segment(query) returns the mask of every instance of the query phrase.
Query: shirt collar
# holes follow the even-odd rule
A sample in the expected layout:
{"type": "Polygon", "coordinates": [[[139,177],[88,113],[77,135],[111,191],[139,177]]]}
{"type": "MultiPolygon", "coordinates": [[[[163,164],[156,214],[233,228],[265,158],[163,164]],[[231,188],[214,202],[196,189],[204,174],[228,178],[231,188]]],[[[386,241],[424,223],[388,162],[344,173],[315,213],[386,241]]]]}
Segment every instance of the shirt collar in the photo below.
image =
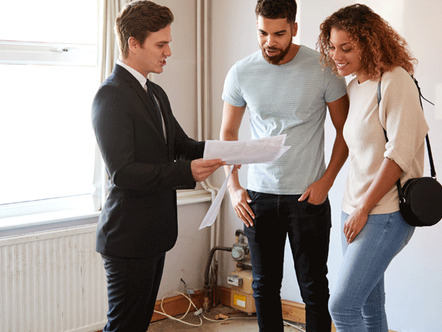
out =
{"type": "Polygon", "coordinates": [[[143,88],[144,89],[146,90],[146,82],[147,78],[145,77],[139,72],[133,68],[124,63],[120,60],[118,59],[116,63],[124,68],[132,74],[139,82],[143,88]]]}

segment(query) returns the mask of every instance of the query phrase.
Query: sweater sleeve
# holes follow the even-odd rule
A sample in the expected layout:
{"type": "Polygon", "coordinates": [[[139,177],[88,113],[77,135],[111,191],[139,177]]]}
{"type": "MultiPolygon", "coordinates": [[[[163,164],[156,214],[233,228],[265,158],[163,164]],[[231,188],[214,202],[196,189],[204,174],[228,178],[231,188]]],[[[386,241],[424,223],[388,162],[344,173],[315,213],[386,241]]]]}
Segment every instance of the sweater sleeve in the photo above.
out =
{"type": "Polygon", "coordinates": [[[395,161],[404,172],[408,171],[415,157],[416,153],[424,143],[424,138],[428,131],[428,127],[419,100],[419,94],[416,86],[411,77],[404,69],[398,67],[393,70],[383,75],[381,85],[380,120],[383,127],[387,131],[388,140],[385,151],[384,156],[395,161]]]}

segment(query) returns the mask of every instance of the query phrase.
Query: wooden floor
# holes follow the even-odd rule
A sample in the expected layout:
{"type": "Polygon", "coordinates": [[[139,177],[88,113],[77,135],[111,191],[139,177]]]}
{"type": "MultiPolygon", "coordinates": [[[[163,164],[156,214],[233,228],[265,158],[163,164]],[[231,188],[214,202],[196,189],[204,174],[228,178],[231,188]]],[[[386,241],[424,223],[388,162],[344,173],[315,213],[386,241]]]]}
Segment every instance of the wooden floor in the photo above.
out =
{"type": "MultiPolygon", "coordinates": [[[[168,318],[163,320],[152,322],[147,332],[170,332],[172,331],[185,332],[189,331],[194,332],[257,332],[259,331],[255,315],[250,315],[223,305],[219,305],[208,312],[204,312],[198,317],[194,315],[194,312],[191,312],[182,320],[197,326],[191,326],[181,322],[172,320],[168,318]],[[215,322],[207,319],[215,320],[218,314],[226,315],[224,316],[229,318],[226,320],[220,320],[215,322]]],[[[290,323],[297,327],[289,326],[284,326],[284,332],[301,332],[306,330],[303,324],[290,323]]],[[[175,317],[179,318],[183,315],[175,317]]]]}

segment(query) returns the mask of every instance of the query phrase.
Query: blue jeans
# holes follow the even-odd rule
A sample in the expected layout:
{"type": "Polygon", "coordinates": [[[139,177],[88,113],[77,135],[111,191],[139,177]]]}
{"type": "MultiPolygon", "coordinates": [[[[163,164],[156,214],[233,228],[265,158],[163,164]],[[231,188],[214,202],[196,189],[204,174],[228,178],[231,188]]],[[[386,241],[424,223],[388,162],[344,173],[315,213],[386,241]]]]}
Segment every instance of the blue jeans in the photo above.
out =
{"type": "MultiPolygon", "coordinates": [[[[331,293],[329,308],[335,325],[338,332],[387,332],[388,328],[385,309],[384,273],[392,260],[406,245],[414,232],[414,228],[406,223],[399,212],[385,214],[369,215],[367,223],[351,244],[347,245],[345,237],[342,233],[344,256],[337,282],[331,293]]],[[[348,216],[346,213],[342,213],[342,228],[348,216]]]]}
{"type": "Polygon", "coordinates": [[[260,332],[283,332],[283,324],[280,291],[283,276],[284,254],[286,238],[288,236],[294,261],[297,278],[303,300],[306,305],[306,318],[307,332],[331,332],[331,320],[328,310],[329,291],[327,277],[327,263],[331,222],[330,205],[328,199],[321,205],[313,205],[306,202],[298,202],[299,195],[276,195],[254,192],[249,190],[249,195],[252,201],[250,205],[255,214],[254,226],[243,229],[247,237],[250,249],[253,273],[253,288],[259,328],[260,332]]]}

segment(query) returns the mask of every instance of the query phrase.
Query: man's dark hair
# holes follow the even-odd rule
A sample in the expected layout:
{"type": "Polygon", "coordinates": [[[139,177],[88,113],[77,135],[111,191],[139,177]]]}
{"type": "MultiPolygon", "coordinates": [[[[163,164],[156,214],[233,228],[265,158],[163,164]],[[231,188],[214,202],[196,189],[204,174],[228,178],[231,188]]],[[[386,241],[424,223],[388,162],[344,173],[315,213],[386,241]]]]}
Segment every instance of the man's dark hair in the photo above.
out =
{"type": "Polygon", "coordinates": [[[120,47],[120,51],[123,57],[127,57],[129,51],[128,40],[130,37],[134,37],[142,45],[151,32],[156,32],[166,27],[173,22],[174,17],[170,9],[164,6],[159,5],[151,1],[143,0],[137,0],[129,3],[125,6],[116,18],[115,26],[115,30],[118,37],[120,47]]]}
{"type": "Polygon", "coordinates": [[[255,10],[256,16],[261,16],[265,18],[271,19],[275,19],[286,18],[289,23],[293,24],[296,22],[297,4],[295,0],[258,0],[255,10]]]}

